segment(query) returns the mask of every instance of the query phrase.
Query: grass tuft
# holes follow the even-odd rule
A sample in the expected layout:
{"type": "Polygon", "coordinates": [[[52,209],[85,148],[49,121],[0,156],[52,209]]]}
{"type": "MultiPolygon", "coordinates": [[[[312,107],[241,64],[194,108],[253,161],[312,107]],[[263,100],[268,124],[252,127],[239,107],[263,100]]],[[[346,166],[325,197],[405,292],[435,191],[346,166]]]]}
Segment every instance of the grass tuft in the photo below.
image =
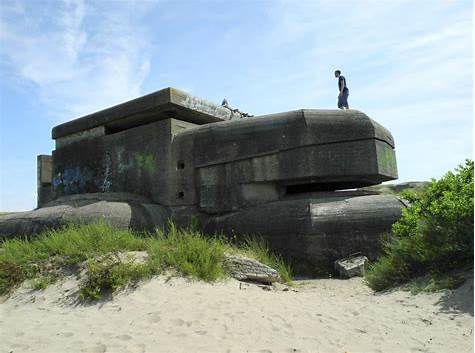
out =
{"type": "Polygon", "coordinates": [[[241,252],[245,255],[251,257],[268,266],[278,271],[279,274],[284,282],[291,284],[292,282],[292,268],[289,264],[284,261],[282,257],[270,251],[268,245],[264,239],[262,238],[248,236],[244,237],[244,241],[241,245],[241,252]]]}
{"type": "Polygon", "coordinates": [[[291,270],[280,257],[273,255],[262,241],[248,238],[241,247],[233,245],[221,236],[208,236],[201,233],[196,227],[188,229],[179,229],[171,222],[167,231],[158,230],[153,233],[139,233],[129,230],[117,229],[103,223],[96,223],[87,225],[78,225],[72,224],[57,230],[48,230],[33,239],[13,239],[3,241],[0,246],[0,294],[7,294],[24,280],[31,279],[33,288],[43,289],[63,275],[66,269],[74,273],[84,272],[88,274],[79,284],[79,297],[84,300],[95,300],[107,293],[111,293],[150,277],[169,269],[180,275],[211,282],[223,278],[225,274],[222,265],[224,252],[240,253],[256,259],[278,270],[285,281],[291,282],[291,270]],[[142,262],[124,258],[124,253],[144,251],[148,254],[142,262]]]}
{"type": "Polygon", "coordinates": [[[147,250],[152,260],[156,263],[161,263],[162,267],[172,268],[182,275],[207,281],[214,281],[224,276],[222,265],[222,260],[226,245],[222,238],[207,236],[196,230],[188,229],[178,229],[173,223],[169,223],[168,228],[168,233],[158,230],[153,234],[152,241],[149,242],[147,250]]]}
{"type": "Polygon", "coordinates": [[[160,272],[151,263],[137,264],[130,262],[123,262],[115,254],[108,254],[99,259],[89,259],[86,265],[87,277],[79,286],[79,297],[83,300],[95,300],[100,299],[105,293],[112,293],[129,285],[134,285],[140,281],[160,272]]]}

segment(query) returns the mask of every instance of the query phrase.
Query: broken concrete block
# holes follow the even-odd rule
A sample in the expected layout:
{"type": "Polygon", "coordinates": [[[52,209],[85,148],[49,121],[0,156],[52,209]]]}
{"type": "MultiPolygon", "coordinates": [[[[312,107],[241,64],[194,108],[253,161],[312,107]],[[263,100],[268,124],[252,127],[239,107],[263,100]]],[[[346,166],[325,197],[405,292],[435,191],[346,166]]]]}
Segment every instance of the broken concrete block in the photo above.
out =
{"type": "Polygon", "coordinates": [[[253,259],[237,255],[229,254],[224,254],[223,266],[228,275],[238,280],[250,281],[268,284],[275,282],[282,282],[281,278],[278,272],[274,269],[253,259]]]}
{"type": "Polygon", "coordinates": [[[367,256],[354,256],[343,259],[335,260],[335,268],[338,272],[340,276],[346,278],[350,278],[356,276],[364,276],[364,267],[368,260],[367,256]]]}

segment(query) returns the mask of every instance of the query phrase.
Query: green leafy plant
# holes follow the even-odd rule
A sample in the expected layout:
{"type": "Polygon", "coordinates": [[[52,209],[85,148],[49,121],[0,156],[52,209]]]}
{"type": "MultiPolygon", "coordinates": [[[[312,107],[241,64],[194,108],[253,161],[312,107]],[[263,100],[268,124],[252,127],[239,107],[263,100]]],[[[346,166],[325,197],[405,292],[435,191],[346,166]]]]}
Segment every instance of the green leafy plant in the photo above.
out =
{"type": "Polygon", "coordinates": [[[473,267],[474,225],[473,221],[474,169],[473,161],[467,159],[464,164],[460,166],[453,172],[449,172],[438,180],[433,180],[422,192],[416,193],[406,192],[402,195],[412,204],[402,211],[402,217],[392,226],[392,234],[383,242],[383,255],[376,262],[371,265],[366,273],[366,281],[374,290],[380,290],[406,282],[410,279],[429,273],[435,275],[462,267],[473,267]]]}

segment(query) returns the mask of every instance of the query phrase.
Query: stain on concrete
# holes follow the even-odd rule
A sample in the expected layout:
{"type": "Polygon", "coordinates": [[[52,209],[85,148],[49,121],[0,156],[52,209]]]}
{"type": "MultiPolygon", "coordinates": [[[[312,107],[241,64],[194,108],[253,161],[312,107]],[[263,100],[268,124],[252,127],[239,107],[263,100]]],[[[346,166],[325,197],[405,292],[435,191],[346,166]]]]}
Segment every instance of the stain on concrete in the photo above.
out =
{"type": "Polygon", "coordinates": [[[137,167],[141,170],[144,170],[151,174],[155,172],[157,168],[157,162],[155,156],[152,154],[139,153],[135,154],[135,159],[137,167]]]}
{"type": "Polygon", "coordinates": [[[134,162],[130,160],[129,156],[126,152],[124,147],[122,146],[117,148],[116,157],[117,155],[117,170],[119,174],[122,174],[133,168],[134,168],[134,162]]]}

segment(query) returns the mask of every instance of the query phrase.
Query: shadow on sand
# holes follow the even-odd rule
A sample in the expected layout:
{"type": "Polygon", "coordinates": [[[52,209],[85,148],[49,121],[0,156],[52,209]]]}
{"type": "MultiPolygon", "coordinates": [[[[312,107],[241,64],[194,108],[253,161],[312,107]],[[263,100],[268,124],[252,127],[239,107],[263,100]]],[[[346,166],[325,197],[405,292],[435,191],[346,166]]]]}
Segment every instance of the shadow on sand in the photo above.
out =
{"type": "Polygon", "coordinates": [[[461,286],[454,290],[446,290],[443,295],[437,303],[440,307],[440,312],[452,314],[465,313],[469,313],[473,318],[474,314],[474,282],[473,271],[469,275],[466,280],[461,286]]]}

